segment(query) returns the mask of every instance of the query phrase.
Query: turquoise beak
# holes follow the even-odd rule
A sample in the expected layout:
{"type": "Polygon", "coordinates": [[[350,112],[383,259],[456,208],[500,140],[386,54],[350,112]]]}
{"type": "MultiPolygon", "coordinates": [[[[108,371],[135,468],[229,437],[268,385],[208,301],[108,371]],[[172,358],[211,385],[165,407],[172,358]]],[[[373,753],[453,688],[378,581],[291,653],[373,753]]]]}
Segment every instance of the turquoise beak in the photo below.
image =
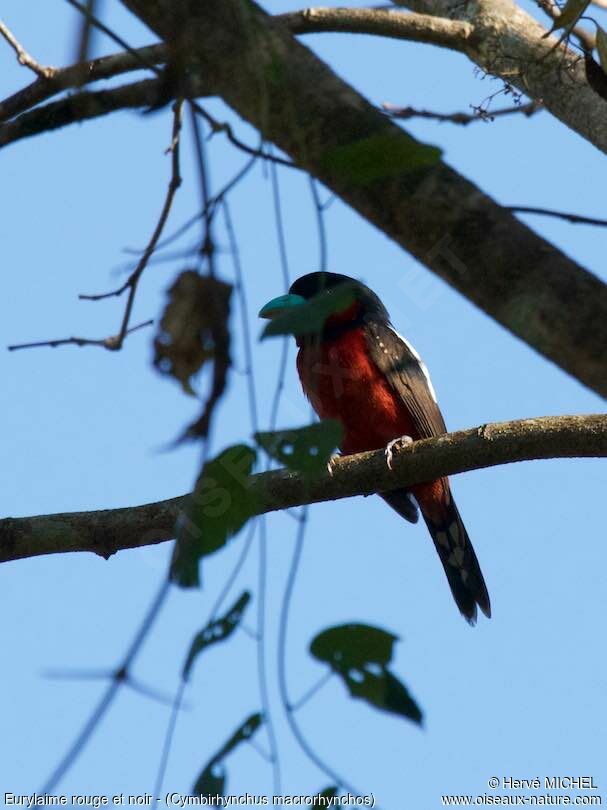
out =
{"type": "Polygon", "coordinates": [[[266,319],[271,319],[305,303],[306,299],[300,295],[294,294],[286,294],[278,297],[271,300],[262,307],[258,313],[258,317],[266,319]]]}

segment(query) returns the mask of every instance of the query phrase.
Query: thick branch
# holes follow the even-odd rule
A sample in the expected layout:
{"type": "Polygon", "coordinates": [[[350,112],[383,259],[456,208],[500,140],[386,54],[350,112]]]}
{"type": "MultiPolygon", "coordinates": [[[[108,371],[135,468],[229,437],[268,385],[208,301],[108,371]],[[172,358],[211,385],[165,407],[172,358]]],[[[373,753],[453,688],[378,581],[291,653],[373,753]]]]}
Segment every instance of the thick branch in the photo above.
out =
{"type": "MultiPolygon", "coordinates": [[[[365,217],[520,338],[601,394],[607,396],[606,346],[607,342],[607,287],[533,232],[442,161],[413,171],[403,168],[402,155],[417,149],[417,142],[368,103],[280,25],[249,0],[210,0],[194,6],[186,0],[121,0],[160,36],[175,44],[193,74],[204,76],[214,91],[273,142],[365,217]],[[365,144],[382,143],[401,159],[398,166],[385,165],[378,176],[362,182],[348,173],[345,155],[365,144]]],[[[607,120],[602,134],[607,140],[607,120]]]]}
{"type": "MultiPolygon", "coordinates": [[[[525,460],[570,457],[607,457],[607,415],[546,417],[491,424],[418,442],[395,449],[391,471],[387,466],[383,449],[335,459],[332,470],[310,484],[299,475],[285,470],[271,471],[253,476],[251,485],[260,505],[260,513],[308,504],[380,492],[466,471],[525,460]]],[[[176,518],[185,501],[185,496],[137,507],[91,512],[70,513],[0,520],[0,562],[39,555],[75,551],[91,551],[106,557],[121,549],[140,547],[172,538],[176,518]]]]}

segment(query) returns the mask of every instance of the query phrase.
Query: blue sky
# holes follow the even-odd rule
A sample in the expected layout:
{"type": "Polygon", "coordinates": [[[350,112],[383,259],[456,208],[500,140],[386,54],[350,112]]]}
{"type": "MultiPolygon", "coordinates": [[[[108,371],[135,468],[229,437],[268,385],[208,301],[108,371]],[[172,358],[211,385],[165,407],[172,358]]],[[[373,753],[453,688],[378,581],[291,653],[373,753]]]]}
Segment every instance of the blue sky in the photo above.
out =
{"type": "MultiPolygon", "coordinates": [[[[316,751],[384,808],[439,808],[441,793],[486,793],[488,778],[589,774],[607,792],[604,756],[607,711],[604,645],[604,463],[565,460],[522,464],[471,473],[453,479],[454,492],[487,579],[495,616],[471,629],[458,614],[424,525],[407,525],[374,497],[312,507],[288,633],[288,673],[291,695],[299,696],[324,673],[306,650],[315,633],[331,625],[357,620],[384,627],[400,637],[393,667],[425,710],[425,730],[351,700],[334,678],[297,715],[316,751]]],[[[74,335],[105,336],[117,330],[121,302],[79,303],[77,294],[108,290],[120,282],[126,247],[144,246],[160,211],[169,175],[170,113],[124,113],[12,145],[0,152],[3,293],[0,299],[0,344],[74,335]]],[[[151,332],[141,331],[117,354],[71,347],[2,354],[2,513],[13,516],[128,506],[182,494],[190,488],[199,469],[199,448],[165,449],[197,412],[198,404],[151,368],[151,332]]],[[[0,793],[39,790],[104,689],[101,681],[48,679],[47,670],[109,669],[118,664],[165,572],[170,548],[165,546],[119,553],[108,561],[86,554],[61,555],[1,565],[3,671],[0,793]]],[[[498,326],[337,200],[327,209],[329,267],[368,282],[388,305],[396,327],[414,343],[430,370],[448,427],[456,429],[514,417],[602,411],[603,401],[498,326]]],[[[445,160],[503,204],[538,205],[603,217],[607,163],[596,149],[543,113],[529,119],[517,116],[461,128],[416,121],[407,127],[420,138],[443,147],[445,160]]],[[[500,85],[479,75],[465,58],[426,46],[325,34],[304,41],[370,99],[451,112],[479,104],[500,85]]],[[[243,631],[199,660],[179,720],[164,789],[187,793],[201,767],[246,716],[259,708],[255,643],[243,631]]],[[[141,794],[153,788],[168,713],[167,707],[125,690],[56,793],[141,794]]],[[[247,287],[261,425],[267,428],[280,351],[279,342],[258,343],[257,309],[283,288],[268,172],[257,166],[230,197],[247,287]]],[[[165,694],[172,694],[191,637],[202,626],[243,545],[243,534],[205,564],[202,591],[173,591],[133,670],[136,677],[165,694]]],[[[275,514],[267,519],[267,661],[285,793],[313,793],[329,782],[298,749],[286,725],[276,690],[276,633],[283,589],[297,526],[289,517],[275,514]]],[[[3,19],[41,63],[66,64],[74,54],[75,15],[64,2],[3,1],[3,19]]],[[[280,175],[291,278],[318,268],[318,237],[307,179],[285,169],[280,175]]],[[[250,438],[241,319],[234,313],[235,369],[216,421],[213,451],[250,438]]],[[[606,232],[534,217],[531,226],[603,279],[606,232]]],[[[242,746],[228,760],[230,794],[272,792],[271,768],[251,746],[242,746]]],[[[134,321],[159,316],[169,284],[185,263],[182,259],[149,267],[137,298],[134,321]]],[[[188,133],[183,145],[185,182],[177,197],[169,233],[201,205],[188,133]]],[[[279,422],[287,427],[306,423],[310,414],[297,382],[292,348],[279,422]]],[[[217,135],[209,148],[212,185],[217,190],[245,160],[217,135]]],[[[154,41],[114,0],[104,0],[104,18],[136,46],[154,41]]],[[[31,78],[0,41],[0,90],[3,97],[31,78]]],[[[230,598],[258,585],[258,536],[230,598]]],[[[207,104],[217,118],[233,122],[243,139],[256,144],[256,135],[217,101],[207,104]]],[[[225,230],[217,231],[221,275],[234,278],[225,230]]],[[[286,2],[272,4],[276,12],[298,7],[286,2]]],[[[98,38],[99,53],[115,47],[98,38]]],[[[254,627],[256,603],[246,622],[254,627]]],[[[512,102],[498,96],[495,107],[512,102]]]]}

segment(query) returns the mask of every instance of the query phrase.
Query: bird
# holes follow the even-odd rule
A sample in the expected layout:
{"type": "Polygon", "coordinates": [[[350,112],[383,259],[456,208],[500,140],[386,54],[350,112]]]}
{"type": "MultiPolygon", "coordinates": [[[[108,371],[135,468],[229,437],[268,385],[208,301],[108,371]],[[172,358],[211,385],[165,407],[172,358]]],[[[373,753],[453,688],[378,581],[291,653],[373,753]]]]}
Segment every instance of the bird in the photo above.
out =
{"type": "MultiPolygon", "coordinates": [[[[400,335],[392,325],[388,311],[378,296],[362,282],[343,274],[321,271],[300,276],[290,287],[288,294],[272,299],[259,311],[259,318],[273,319],[315,299],[330,302],[312,309],[320,315],[299,320],[295,336],[298,348],[297,369],[304,393],[320,418],[338,420],[342,427],[341,453],[345,455],[385,448],[387,463],[391,466],[393,448],[399,440],[407,442],[443,435],[447,430],[427,368],[410,342],[400,335]]],[[[470,624],[475,624],[479,608],[489,618],[491,614],[490,599],[477,557],[453,497],[448,477],[382,493],[383,500],[408,522],[417,523],[419,507],[445,572],[454,599],[461,613],[470,624]]]]}

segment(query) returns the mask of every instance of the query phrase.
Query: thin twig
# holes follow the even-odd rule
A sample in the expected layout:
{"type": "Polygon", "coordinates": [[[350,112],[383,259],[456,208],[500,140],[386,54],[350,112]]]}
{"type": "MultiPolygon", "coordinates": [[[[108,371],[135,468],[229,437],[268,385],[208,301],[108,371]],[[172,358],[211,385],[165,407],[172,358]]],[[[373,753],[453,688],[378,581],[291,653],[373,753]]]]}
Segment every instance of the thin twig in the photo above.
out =
{"type": "Polygon", "coordinates": [[[138,50],[129,45],[126,41],[100,20],[92,14],[89,9],[77,0],[66,0],[70,5],[82,14],[89,23],[103,33],[132,56],[140,61],[142,67],[150,69],[159,77],[162,75],[162,71],[158,68],[153,63],[147,62],[141,50],[138,50]]]}
{"type": "Polygon", "coordinates": [[[210,184],[208,176],[208,167],[206,159],[205,146],[200,129],[199,122],[194,108],[192,104],[189,105],[196,161],[198,170],[203,206],[202,207],[204,223],[203,237],[201,242],[200,253],[207,260],[209,274],[212,278],[216,278],[215,259],[215,246],[212,234],[214,211],[211,206],[212,196],[210,190],[210,184]]]}
{"type": "MultiPolygon", "coordinates": [[[[82,16],[80,33],[76,55],[76,63],[83,66],[87,60],[91,46],[92,36],[94,26],[93,21],[95,18],[96,4],[96,0],[86,0],[85,12],[82,16]]],[[[86,72],[82,70],[81,76],[83,84],[86,78],[86,72]]]]}
{"type": "Polygon", "coordinates": [[[148,245],[137,266],[127,282],[129,292],[118,340],[119,344],[118,348],[121,348],[124,338],[128,331],[130,318],[138,284],[150,258],[153,254],[168,218],[175,195],[182,182],[180,171],[179,142],[181,126],[182,99],[178,99],[174,105],[173,123],[170,150],[172,158],[171,163],[171,175],[163,207],[158,221],[148,245]]]}
{"type": "Polygon", "coordinates": [[[328,269],[328,244],[326,227],[325,222],[325,210],[321,202],[317,189],[316,180],[309,174],[309,182],[315,210],[318,231],[319,247],[319,270],[325,273],[328,269]]]}
{"type": "Polygon", "coordinates": [[[289,160],[281,158],[270,153],[267,149],[250,147],[234,135],[231,125],[226,122],[220,122],[211,115],[205,108],[201,107],[198,103],[191,101],[192,106],[196,113],[204,118],[210,126],[212,134],[220,133],[224,133],[230,142],[240,150],[254,157],[259,157],[271,162],[291,168],[302,170],[300,166],[289,160]]]}
{"type": "MultiPolygon", "coordinates": [[[[278,166],[274,163],[270,163],[270,175],[272,190],[272,198],[276,231],[278,244],[283,287],[285,293],[289,291],[290,281],[290,273],[286,238],[278,173],[278,166]]],[[[281,398],[284,390],[290,340],[285,336],[282,340],[281,354],[275,388],[271,406],[269,428],[271,432],[276,429],[281,398]]]]}
{"type": "Polygon", "coordinates": [[[45,80],[52,79],[56,72],[56,68],[39,64],[25,49],[18,41],[5,24],[0,19],[0,34],[13,49],[17,57],[19,63],[33,71],[36,75],[45,80]]]}
{"type": "Polygon", "coordinates": [[[265,516],[260,516],[259,541],[257,617],[258,652],[257,661],[260,694],[271,755],[271,759],[273,771],[273,788],[276,795],[281,794],[281,764],[277,737],[274,722],[273,714],[270,710],[270,699],[266,660],[266,615],[268,571],[267,548],[267,526],[265,516]]]}
{"type": "Polygon", "coordinates": [[[521,206],[504,206],[505,209],[515,213],[530,214],[552,217],[562,219],[570,223],[577,224],[583,224],[603,227],[607,227],[607,220],[598,218],[588,217],[572,213],[558,211],[554,210],[535,207],[521,206]]]}
{"type": "Polygon", "coordinates": [[[152,325],[154,321],[150,319],[127,329],[123,336],[118,335],[108,337],[101,339],[94,339],[78,337],[73,337],[10,345],[6,348],[10,351],[25,349],[44,347],[54,348],[64,345],[75,345],[79,347],[90,346],[98,346],[111,351],[115,351],[121,348],[126,336],[145,327],[152,325]]]}
{"type": "Polygon", "coordinates": [[[179,144],[181,122],[182,100],[177,100],[174,106],[173,122],[171,143],[167,151],[171,151],[171,175],[164,203],[159,218],[146,248],[136,267],[127,280],[121,287],[109,293],[78,296],[82,300],[96,301],[111,297],[118,297],[128,289],[128,295],[119,332],[114,336],[102,339],[93,339],[74,337],[56,340],[51,340],[8,346],[9,350],[46,346],[54,348],[61,345],[98,346],[113,351],[118,351],[122,348],[126,336],[143,327],[154,322],[150,320],[133,327],[129,325],[137,288],[142,275],[156,247],[169,215],[175,195],[182,182],[180,171],[179,144]]]}
{"type": "Polygon", "coordinates": [[[287,682],[286,666],[287,656],[287,635],[291,603],[295,584],[303,550],[308,508],[304,507],[297,533],[280,611],[278,638],[278,683],[281,700],[286,716],[288,724],[295,739],[306,756],[334,783],[354,795],[364,795],[341,777],[312,747],[303,734],[295,717],[293,705],[290,700],[287,682]]]}
{"type": "Polygon", "coordinates": [[[307,690],[304,693],[300,698],[291,704],[291,711],[296,712],[302,707],[332,678],[334,674],[333,670],[330,669],[320,678],[307,690]]]}
{"type": "Polygon", "coordinates": [[[119,297],[128,289],[128,295],[120,331],[117,336],[115,348],[120,349],[125,337],[129,330],[129,322],[138,285],[142,275],[155,250],[170,213],[175,195],[182,182],[180,170],[180,141],[182,100],[176,100],[174,108],[171,143],[167,151],[171,152],[171,175],[162,209],[158,220],[148,244],[135,268],[127,280],[119,288],[108,293],[96,294],[83,294],[79,295],[80,300],[97,301],[112,297],[119,297]]]}
{"type": "Polygon", "coordinates": [[[82,72],[86,72],[86,82],[88,83],[113,77],[128,72],[145,69],[147,65],[163,63],[166,59],[166,45],[158,44],[143,47],[135,50],[134,54],[127,52],[121,52],[94,59],[82,65],[74,65],[56,70],[51,78],[41,77],[0,102],[0,122],[6,121],[63,91],[77,86],[82,72]]]}
{"type": "MultiPolygon", "coordinates": [[[[258,160],[258,156],[252,156],[245,163],[216,195],[209,201],[209,208],[212,210],[222,203],[226,196],[232,189],[250,170],[258,160]]],[[[201,211],[192,216],[173,233],[157,243],[156,250],[163,248],[180,238],[183,235],[194,225],[205,216],[205,210],[201,211]]],[[[140,255],[143,251],[135,248],[127,248],[123,251],[128,254],[140,255]]],[[[197,249],[188,250],[185,255],[189,255],[197,249]]],[[[176,254],[168,254],[173,256],[176,254]]]]}
{"type": "Polygon", "coordinates": [[[452,123],[463,126],[480,121],[489,122],[499,117],[515,114],[521,114],[529,117],[544,108],[541,102],[532,101],[526,104],[515,105],[493,111],[486,110],[481,107],[473,107],[473,113],[458,112],[447,114],[409,107],[400,107],[387,103],[382,104],[383,111],[393,119],[406,120],[413,118],[420,118],[452,123]]]}
{"type": "MultiPolygon", "coordinates": [[[[163,784],[165,778],[179,714],[182,704],[187,682],[182,668],[182,675],[174,699],[164,739],[154,790],[154,798],[160,797],[163,784]]],[[[226,580],[210,612],[207,622],[208,626],[216,619],[223,603],[227,597],[245,562],[251,548],[258,521],[252,520],[242,550],[230,574],[226,580]]]]}
{"type": "Polygon", "coordinates": [[[162,584],[118,669],[94,710],[78,735],[41,790],[42,794],[52,792],[65,774],[72,766],[90,739],[111,706],[119,690],[127,680],[129,670],[159,613],[169,592],[170,581],[166,578],[162,584]]]}
{"type": "Polygon", "coordinates": [[[239,300],[243,337],[245,361],[245,373],[247,380],[248,400],[252,432],[257,433],[259,429],[258,409],[253,360],[253,353],[250,324],[248,314],[248,301],[236,235],[227,199],[223,199],[222,205],[226,230],[228,236],[229,248],[234,268],[236,287],[239,300]]]}
{"type": "MultiPolygon", "coordinates": [[[[257,610],[257,631],[254,635],[257,645],[257,667],[261,702],[270,749],[269,760],[272,764],[274,795],[281,794],[281,768],[278,744],[271,705],[266,660],[266,613],[267,591],[267,537],[265,517],[261,516],[259,523],[259,544],[257,610]]],[[[257,396],[254,375],[252,342],[248,311],[248,304],[238,244],[228,202],[225,198],[222,205],[239,298],[245,354],[249,409],[252,429],[255,434],[259,429],[257,396]]],[[[246,625],[241,623],[240,627],[246,631],[246,625]]]]}

